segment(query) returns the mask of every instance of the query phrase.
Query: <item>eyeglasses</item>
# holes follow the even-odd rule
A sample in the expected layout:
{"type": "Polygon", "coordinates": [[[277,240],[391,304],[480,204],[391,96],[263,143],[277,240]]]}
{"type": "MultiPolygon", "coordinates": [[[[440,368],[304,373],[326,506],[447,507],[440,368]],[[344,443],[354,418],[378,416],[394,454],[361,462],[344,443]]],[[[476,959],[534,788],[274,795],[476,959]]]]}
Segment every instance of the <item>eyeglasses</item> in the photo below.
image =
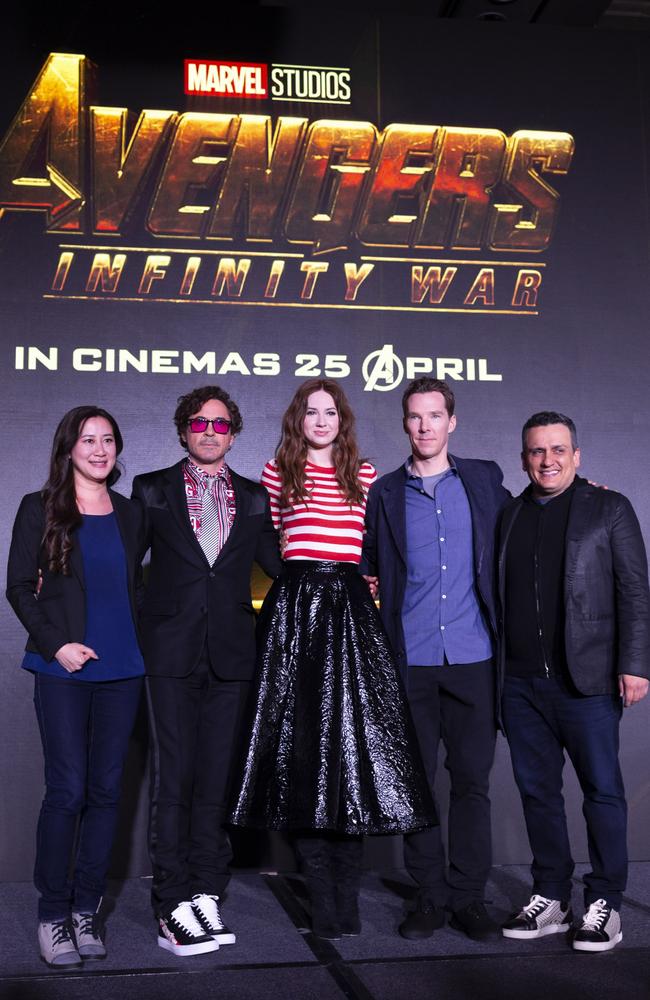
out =
{"type": "Polygon", "coordinates": [[[220,434],[226,434],[230,431],[232,424],[231,420],[221,417],[211,419],[201,416],[189,419],[187,424],[190,430],[194,433],[201,433],[207,430],[208,427],[211,423],[215,433],[220,434]]]}

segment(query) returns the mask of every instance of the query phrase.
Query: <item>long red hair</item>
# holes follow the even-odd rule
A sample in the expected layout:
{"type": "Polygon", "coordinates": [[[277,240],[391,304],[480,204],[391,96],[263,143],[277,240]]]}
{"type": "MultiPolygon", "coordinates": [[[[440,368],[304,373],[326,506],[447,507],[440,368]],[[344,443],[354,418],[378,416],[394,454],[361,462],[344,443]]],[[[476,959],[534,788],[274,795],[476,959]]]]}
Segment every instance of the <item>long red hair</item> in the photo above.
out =
{"type": "Polygon", "coordinates": [[[276,461],[282,485],[279,501],[281,507],[287,507],[296,502],[308,499],[311,491],[308,486],[305,465],[307,460],[308,444],[304,436],[303,425],[309,398],[313,393],[322,390],[331,396],[336,407],[339,419],[339,430],[332,452],[336,480],[344,497],[351,503],[364,503],[364,493],[358,477],[362,460],[359,454],[354,425],[355,421],[353,413],[343,391],[335,381],[315,378],[304,383],[297,390],[282,419],[282,437],[276,453],[276,461]]]}

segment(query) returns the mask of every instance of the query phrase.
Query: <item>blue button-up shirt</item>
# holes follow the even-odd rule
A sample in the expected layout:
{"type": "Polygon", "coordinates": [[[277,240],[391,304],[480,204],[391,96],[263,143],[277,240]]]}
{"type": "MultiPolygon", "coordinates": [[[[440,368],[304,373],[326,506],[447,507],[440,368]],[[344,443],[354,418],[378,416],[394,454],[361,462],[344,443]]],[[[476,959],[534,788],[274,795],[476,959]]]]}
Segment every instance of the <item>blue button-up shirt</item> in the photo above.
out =
{"type": "Polygon", "coordinates": [[[481,610],[475,584],[471,511],[464,487],[456,469],[452,467],[436,481],[432,496],[426,492],[421,477],[412,474],[410,458],[406,464],[406,497],[407,581],[402,611],[402,620],[408,665],[442,665],[446,659],[449,664],[481,662],[492,657],[492,640],[481,610]]]}

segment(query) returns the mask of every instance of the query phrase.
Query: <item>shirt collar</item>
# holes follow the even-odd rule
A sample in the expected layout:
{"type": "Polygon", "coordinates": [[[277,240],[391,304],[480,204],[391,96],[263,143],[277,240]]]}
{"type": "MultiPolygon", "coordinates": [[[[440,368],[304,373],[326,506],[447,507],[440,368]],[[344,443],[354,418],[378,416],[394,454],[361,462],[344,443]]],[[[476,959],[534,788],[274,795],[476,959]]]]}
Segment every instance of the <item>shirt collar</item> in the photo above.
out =
{"type": "MultiPolygon", "coordinates": [[[[411,479],[422,481],[422,477],[416,473],[413,472],[413,455],[409,455],[404,464],[403,468],[404,468],[407,481],[411,479]]],[[[452,456],[448,454],[448,459],[450,468],[443,471],[448,472],[452,472],[456,475],[458,475],[458,471],[454,460],[452,456]]]]}
{"type": "Polygon", "coordinates": [[[225,461],[221,468],[215,475],[211,475],[204,470],[195,465],[188,457],[185,461],[185,470],[187,475],[199,486],[206,487],[211,483],[220,479],[225,481],[228,486],[230,482],[230,471],[225,461]]]}

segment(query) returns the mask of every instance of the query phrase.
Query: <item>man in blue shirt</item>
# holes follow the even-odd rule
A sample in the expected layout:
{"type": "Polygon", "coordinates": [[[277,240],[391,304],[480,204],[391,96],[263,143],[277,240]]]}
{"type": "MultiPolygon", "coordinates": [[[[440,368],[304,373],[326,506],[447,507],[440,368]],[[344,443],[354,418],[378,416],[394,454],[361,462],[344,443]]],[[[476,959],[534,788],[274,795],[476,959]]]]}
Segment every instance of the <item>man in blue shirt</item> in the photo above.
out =
{"type": "Polygon", "coordinates": [[[439,826],[404,837],[405,865],[419,889],[416,905],[399,927],[401,936],[412,939],[428,937],[444,923],[446,906],[452,911],[451,925],[480,941],[498,933],[486,910],[482,897],[491,865],[491,833],[488,785],[495,747],[498,715],[497,683],[493,644],[496,633],[494,551],[497,518],[509,495],[502,484],[502,472],[494,462],[455,458],[448,454],[448,439],[456,425],[453,393],[447,383],[425,376],[409,384],[403,396],[404,429],[410,440],[412,453],[403,466],[383,477],[371,489],[367,506],[362,573],[381,579],[381,615],[403,674],[424,763],[433,789],[439,742],[443,740],[450,779],[448,872],[439,826]]]}

